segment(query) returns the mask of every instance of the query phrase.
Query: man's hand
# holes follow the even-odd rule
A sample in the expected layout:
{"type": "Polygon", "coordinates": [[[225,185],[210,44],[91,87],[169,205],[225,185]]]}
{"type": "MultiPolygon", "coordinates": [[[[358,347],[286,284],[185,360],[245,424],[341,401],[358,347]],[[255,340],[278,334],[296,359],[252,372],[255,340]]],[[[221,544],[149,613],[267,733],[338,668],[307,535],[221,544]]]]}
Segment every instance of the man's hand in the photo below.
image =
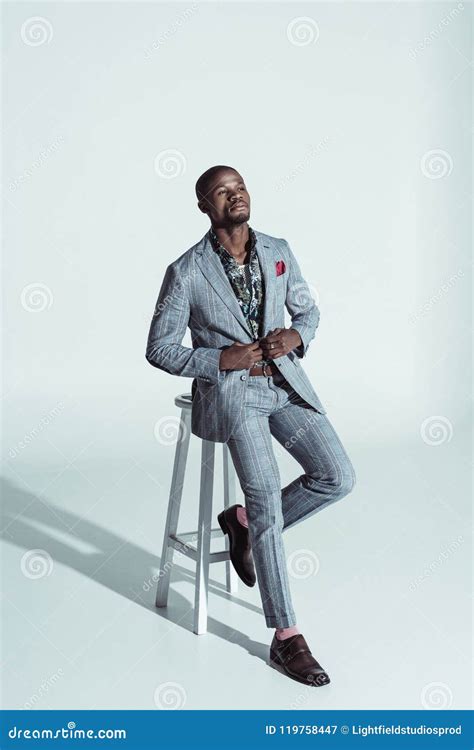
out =
{"type": "Polygon", "coordinates": [[[267,336],[261,339],[259,343],[262,348],[264,358],[275,359],[285,355],[302,344],[302,340],[298,331],[294,329],[276,328],[271,331],[267,336]]]}
{"type": "Polygon", "coordinates": [[[229,347],[223,350],[220,356],[219,365],[219,370],[237,370],[250,368],[258,361],[262,359],[262,352],[258,340],[249,344],[243,344],[236,342],[229,347]]]}

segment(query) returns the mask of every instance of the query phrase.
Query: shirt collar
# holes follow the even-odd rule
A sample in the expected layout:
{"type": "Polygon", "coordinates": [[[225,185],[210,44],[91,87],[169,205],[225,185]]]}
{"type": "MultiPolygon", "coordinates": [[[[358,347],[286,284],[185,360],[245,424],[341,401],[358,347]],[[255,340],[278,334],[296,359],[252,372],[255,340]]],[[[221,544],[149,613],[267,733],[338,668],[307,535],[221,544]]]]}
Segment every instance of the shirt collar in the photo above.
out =
{"type": "MultiPolygon", "coordinates": [[[[217,252],[223,252],[230,258],[235,261],[233,257],[219,241],[212,225],[209,230],[209,235],[213,249],[217,252]]],[[[256,236],[254,231],[249,225],[250,252],[250,256],[252,255],[256,244],[256,236]]]]}

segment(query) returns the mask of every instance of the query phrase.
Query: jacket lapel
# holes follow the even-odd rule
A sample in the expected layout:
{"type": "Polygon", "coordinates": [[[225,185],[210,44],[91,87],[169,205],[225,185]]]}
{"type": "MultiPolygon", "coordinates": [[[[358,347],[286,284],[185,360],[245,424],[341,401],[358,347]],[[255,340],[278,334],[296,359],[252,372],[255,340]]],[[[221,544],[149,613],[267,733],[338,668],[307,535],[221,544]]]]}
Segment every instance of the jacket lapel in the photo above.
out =
{"type": "Polygon", "coordinates": [[[273,320],[273,305],[276,295],[276,273],[272,250],[269,244],[265,244],[261,235],[254,230],[256,237],[256,249],[262,271],[264,283],[264,299],[263,322],[262,327],[263,335],[267,335],[271,327],[273,320]]]}
{"type": "MultiPolygon", "coordinates": [[[[196,261],[207,280],[247,334],[253,341],[253,336],[219,257],[214,250],[208,232],[199,243],[196,253],[196,261]]],[[[275,270],[270,246],[263,243],[260,233],[254,230],[256,237],[256,249],[262,271],[264,283],[264,312],[263,329],[266,335],[271,319],[271,302],[274,297],[275,270]]]]}

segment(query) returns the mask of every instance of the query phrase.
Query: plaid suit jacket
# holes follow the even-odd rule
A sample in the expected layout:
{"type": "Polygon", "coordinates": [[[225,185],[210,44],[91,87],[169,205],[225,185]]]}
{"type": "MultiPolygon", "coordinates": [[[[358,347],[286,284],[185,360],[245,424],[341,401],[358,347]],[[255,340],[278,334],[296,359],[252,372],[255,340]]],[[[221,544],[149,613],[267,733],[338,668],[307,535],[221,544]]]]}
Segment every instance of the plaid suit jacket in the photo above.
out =
{"type": "MultiPolygon", "coordinates": [[[[248,370],[219,371],[220,351],[236,342],[251,343],[254,339],[218,255],[213,250],[208,231],[201,240],[185,252],[167,267],[158,296],[150,326],[146,350],[146,359],[154,367],[174,375],[192,378],[192,432],[199,437],[217,442],[227,442],[235,425],[241,418],[247,384],[249,379],[248,370]],[[181,345],[188,326],[191,332],[192,348],[181,345]]],[[[285,326],[285,306],[291,317],[291,327],[297,329],[303,342],[301,346],[285,355],[274,360],[291,386],[308,404],[322,414],[326,412],[301,364],[319,323],[319,311],[287,241],[255,230],[256,247],[263,274],[265,290],[263,329],[265,335],[272,329],[285,326]],[[277,262],[284,260],[285,272],[277,275],[277,262]]]]}

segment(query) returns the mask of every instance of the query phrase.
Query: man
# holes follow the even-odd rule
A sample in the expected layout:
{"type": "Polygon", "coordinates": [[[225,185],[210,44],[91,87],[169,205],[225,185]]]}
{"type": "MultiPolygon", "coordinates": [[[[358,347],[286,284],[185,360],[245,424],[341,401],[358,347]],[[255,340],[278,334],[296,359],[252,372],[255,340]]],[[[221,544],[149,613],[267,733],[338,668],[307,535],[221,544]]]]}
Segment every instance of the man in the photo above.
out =
{"type": "Polygon", "coordinates": [[[248,223],[250,216],[250,197],[242,176],[233,168],[221,165],[209,168],[195,183],[199,209],[208,216],[212,225],[204,237],[167,267],[150,328],[145,358],[154,366],[173,374],[192,378],[192,432],[199,437],[228,445],[244,496],[246,506],[234,505],[218,515],[219,524],[230,540],[231,560],[242,581],[252,587],[257,579],[267,626],[275,629],[270,649],[270,663],[290,677],[306,684],[321,685],[330,683],[329,676],[313,656],[302,633],[298,629],[290,593],[282,532],[347,495],[355,484],[355,471],[300,362],[307,352],[319,322],[319,313],[288,242],[252,229],[248,223]],[[305,472],[282,489],[278,465],[272,447],[272,436],[291,453],[305,472]],[[187,326],[191,329],[192,348],[181,345],[187,326]],[[285,328],[284,307],[291,316],[291,328],[285,328]]]}

